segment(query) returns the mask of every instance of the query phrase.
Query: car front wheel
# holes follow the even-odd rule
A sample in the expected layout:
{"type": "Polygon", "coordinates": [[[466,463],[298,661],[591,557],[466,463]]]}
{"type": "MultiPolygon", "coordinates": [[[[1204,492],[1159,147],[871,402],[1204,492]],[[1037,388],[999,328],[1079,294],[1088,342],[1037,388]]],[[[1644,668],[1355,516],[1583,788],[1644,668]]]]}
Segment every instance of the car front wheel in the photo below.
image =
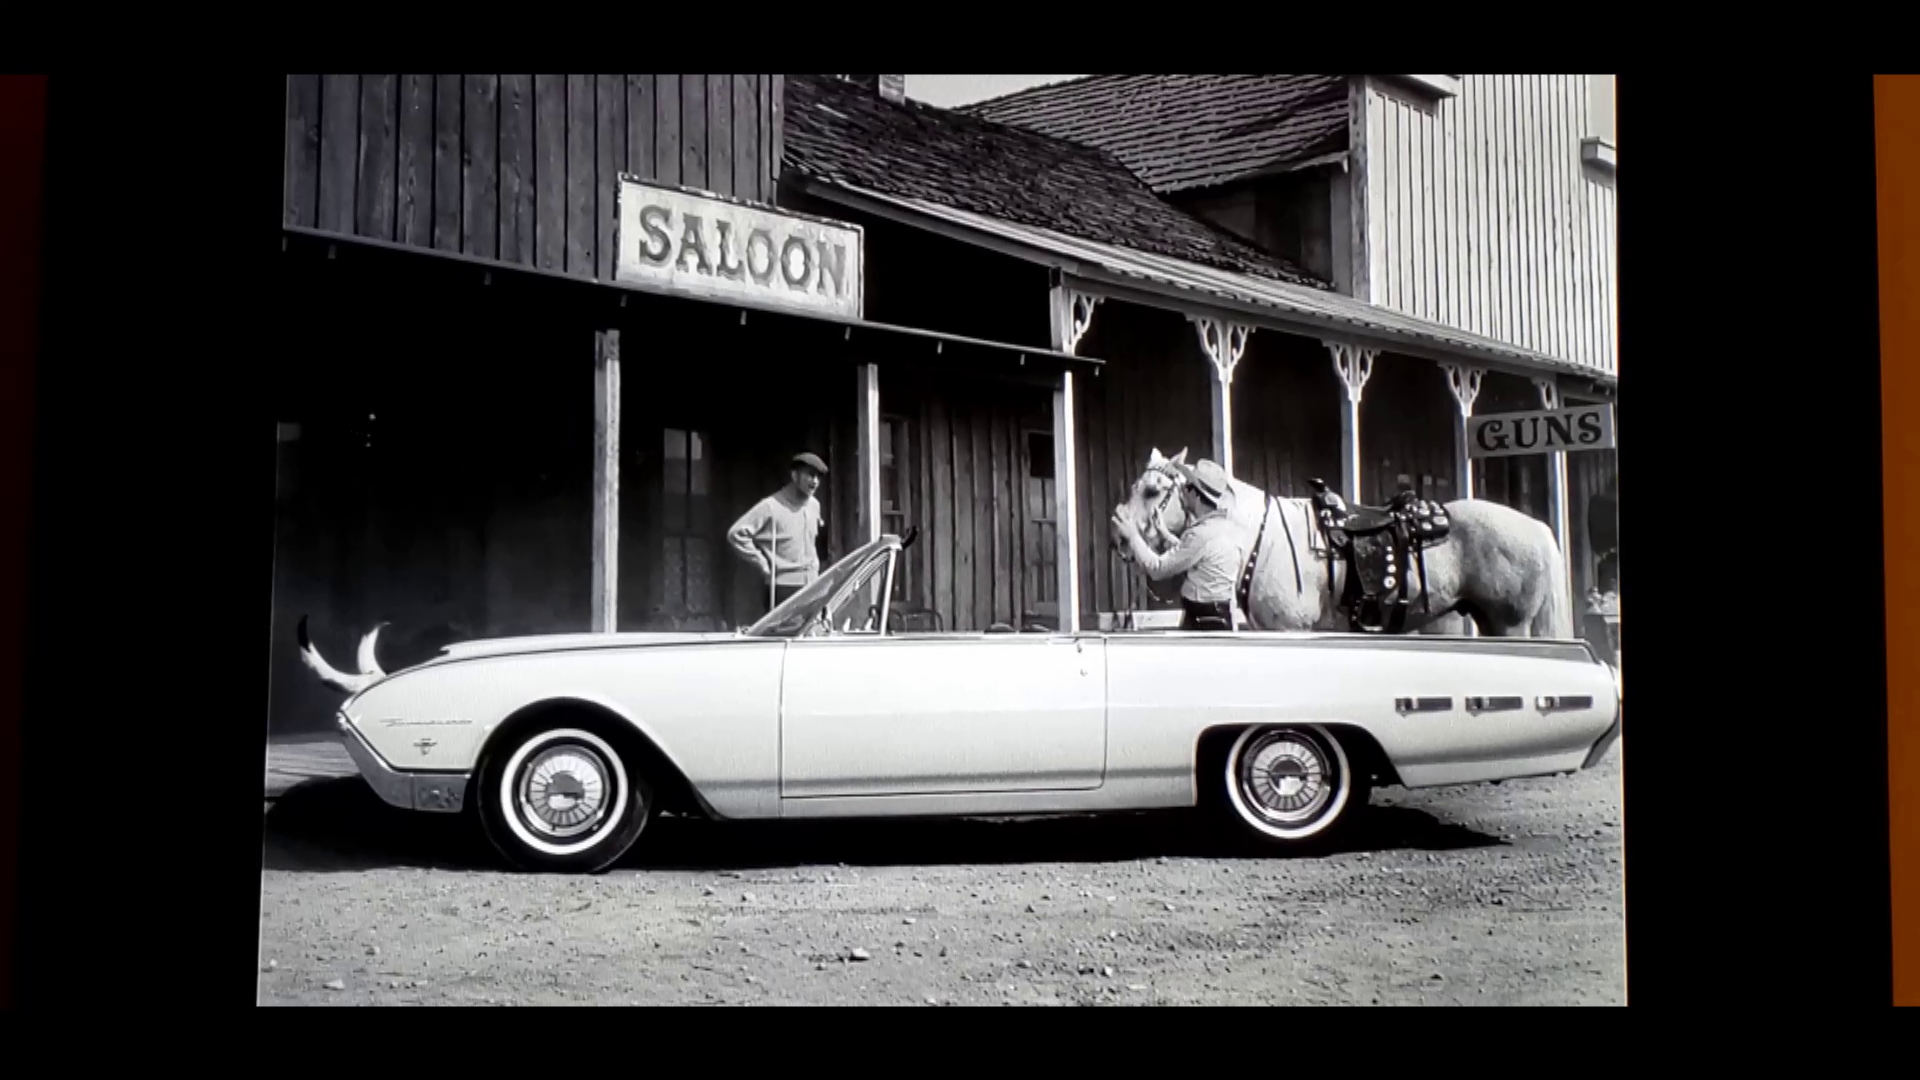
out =
{"type": "Polygon", "coordinates": [[[614,864],[637,841],[653,812],[653,791],[632,760],[599,733],[565,723],[516,733],[489,755],[480,777],[478,808],[488,838],[506,859],[519,869],[538,872],[599,873],[614,864]]]}
{"type": "Polygon", "coordinates": [[[1366,778],[1355,771],[1348,754],[1338,738],[1319,725],[1250,728],[1239,735],[1226,755],[1223,780],[1227,801],[1236,818],[1260,841],[1294,847],[1326,839],[1367,801],[1366,778]]]}

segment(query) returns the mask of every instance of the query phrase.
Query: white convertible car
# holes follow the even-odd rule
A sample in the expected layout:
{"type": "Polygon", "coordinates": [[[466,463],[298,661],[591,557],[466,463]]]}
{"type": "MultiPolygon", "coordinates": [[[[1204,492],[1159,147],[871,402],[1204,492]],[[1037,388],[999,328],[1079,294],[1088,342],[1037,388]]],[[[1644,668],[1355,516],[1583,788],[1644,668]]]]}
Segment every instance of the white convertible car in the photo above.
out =
{"type": "Polygon", "coordinates": [[[1580,641],[1334,634],[1198,633],[890,633],[887,597],[904,542],[890,534],[857,550],[752,627],[735,633],[565,635],[462,643],[423,664],[388,675],[374,663],[371,633],[361,643],[358,675],[333,669],[300,630],[304,659],[327,682],[349,693],[337,721],[359,771],[387,804],[418,811],[473,813],[509,862],[526,870],[599,872],[620,859],[659,812],[702,814],[721,819],[1076,814],[1212,805],[1252,837],[1284,848],[1322,840],[1364,805],[1374,785],[1427,787],[1572,772],[1598,763],[1620,731],[1620,696],[1612,672],[1580,641]]]}

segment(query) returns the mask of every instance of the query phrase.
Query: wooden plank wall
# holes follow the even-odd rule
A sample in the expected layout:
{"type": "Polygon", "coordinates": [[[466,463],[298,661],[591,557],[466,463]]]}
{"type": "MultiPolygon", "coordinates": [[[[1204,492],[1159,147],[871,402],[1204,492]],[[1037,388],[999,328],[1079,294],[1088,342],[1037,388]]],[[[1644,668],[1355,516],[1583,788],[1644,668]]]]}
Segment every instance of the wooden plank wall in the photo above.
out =
{"type": "Polygon", "coordinates": [[[1317,476],[1337,485],[1341,459],[1340,420],[1344,391],[1335,370],[1331,354],[1318,340],[1266,330],[1255,331],[1237,368],[1233,387],[1235,477],[1278,496],[1304,497],[1311,492],[1310,481],[1317,476]]]}
{"type": "Polygon", "coordinates": [[[1617,500],[1618,458],[1615,450],[1570,453],[1568,456],[1569,514],[1571,530],[1571,560],[1578,601],[1597,583],[1598,558],[1606,552],[1594,544],[1594,532],[1600,532],[1604,540],[1610,531],[1616,545],[1618,531],[1617,500]],[[1599,529],[1595,529],[1595,514],[1610,513],[1613,521],[1600,523],[1599,529]]]}
{"type": "Polygon", "coordinates": [[[1441,367],[1429,360],[1382,353],[1376,360],[1372,375],[1365,388],[1361,406],[1360,441],[1362,469],[1361,502],[1379,506],[1394,495],[1398,476],[1404,474],[1429,498],[1456,499],[1461,489],[1454,459],[1454,417],[1458,410],[1441,367]]]}
{"type": "Polygon", "coordinates": [[[287,81],[283,223],[604,280],[612,277],[616,179],[620,172],[753,201],[774,201],[782,76],[776,75],[289,75],[287,81]]]}
{"type": "MultiPolygon", "coordinates": [[[[1545,523],[1551,521],[1547,494],[1548,468],[1546,455],[1524,455],[1476,460],[1475,465],[1476,497],[1498,502],[1522,511],[1545,523]]],[[[1542,405],[1538,390],[1530,380],[1500,372],[1488,371],[1484,377],[1480,394],[1475,403],[1475,416],[1497,413],[1539,411],[1542,405]]]]}
{"type": "Polygon", "coordinates": [[[1466,75],[1460,95],[1434,104],[1374,81],[1367,93],[1366,149],[1373,303],[1608,371],[1617,371],[1616,200],[1612,178],[1583,164],[1580,143],[1590,133],[1586,75],[1466,75]]]}
{"type": "Polygon", "coordinates": [[[1039,605],[1054,601],[1056,588],[1043,580],[1050,561],[1048,506],[1036,514],[1030,482],[1027,431],[1052,432],[1050,397],[1039,388],[920,374],[901,366],[881,370],[881,410],[908,423],[909,460],[905,463],[907,522],[921,526],[921,536],[909,553],[909,583],[902,601],[909,610],[936,611],[949,631],[984,631],[997,623],[1020,628],[1039,605]]]}
{"type": "MultiPolygon", "coordinates": [[[[1205,455],[1211,442],[1210,368],[1191,325],[1178,313],[1108,301],[1099,306],[1078,351],[1107,362],[1099,377],[1076,380],[1076,466],[1078,473],[1080,587],[1083,626],[1092,626],[1096,612],[1154,607],[1142,586],[1143,576],[1111,552],[1111,509],[1127,498],[1155,446],[1170,456],[1187,446],[1193,459],[1205,455]]],[[[1177,589],[1159,585],[1162,596],[1177,596],[1177,589]]]]}

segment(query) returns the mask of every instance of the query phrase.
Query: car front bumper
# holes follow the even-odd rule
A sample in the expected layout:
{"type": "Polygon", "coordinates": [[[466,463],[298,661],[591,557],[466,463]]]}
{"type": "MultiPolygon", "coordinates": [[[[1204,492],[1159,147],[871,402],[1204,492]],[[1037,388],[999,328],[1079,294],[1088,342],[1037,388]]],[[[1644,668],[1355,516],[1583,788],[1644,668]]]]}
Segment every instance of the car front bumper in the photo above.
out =
{"type": "Polygon", "coordinates": [[[344,715],[338,715],[336,722],[347,750],[360,774],[383,801],[398,808],[439,813],[460,813],[464,808],[469,776],[463,773],[402,772],[393,768],[377,753],[344,715]]]}

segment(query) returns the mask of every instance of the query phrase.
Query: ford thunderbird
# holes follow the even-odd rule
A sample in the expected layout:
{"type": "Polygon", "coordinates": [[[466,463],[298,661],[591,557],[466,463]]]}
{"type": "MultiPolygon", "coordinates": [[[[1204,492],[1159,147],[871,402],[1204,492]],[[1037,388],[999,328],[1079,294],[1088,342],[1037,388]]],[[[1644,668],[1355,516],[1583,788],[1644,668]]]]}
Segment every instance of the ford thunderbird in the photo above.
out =
{"type": "Polygon", "coordinates": [[[1231,632],[899,632],[889,615],[894,574],[907,542],[888,534],[858,549],[752,626],[732,633],[604,633],[474,641],[449,647],[428,661],[388,675],[374,659],[375,631],[362,639],[354,674],[323,659],[301,623],[301,654],[318,677],[347,694],[336,723],[359,772],[383,801],[406,810],[472,814],[507,863],[529,871],[600,872],[627,853],[661,812],[735,819],[1048,815],[1206,807],[1253,841],[1286,848],[1322,843],[1356,815],[1376,786],[1427,787],[1566,773],[1595,765],[1619,735],[1620,697],[1613,674],[1584,641],[1355,634],[1231,632]]]}

